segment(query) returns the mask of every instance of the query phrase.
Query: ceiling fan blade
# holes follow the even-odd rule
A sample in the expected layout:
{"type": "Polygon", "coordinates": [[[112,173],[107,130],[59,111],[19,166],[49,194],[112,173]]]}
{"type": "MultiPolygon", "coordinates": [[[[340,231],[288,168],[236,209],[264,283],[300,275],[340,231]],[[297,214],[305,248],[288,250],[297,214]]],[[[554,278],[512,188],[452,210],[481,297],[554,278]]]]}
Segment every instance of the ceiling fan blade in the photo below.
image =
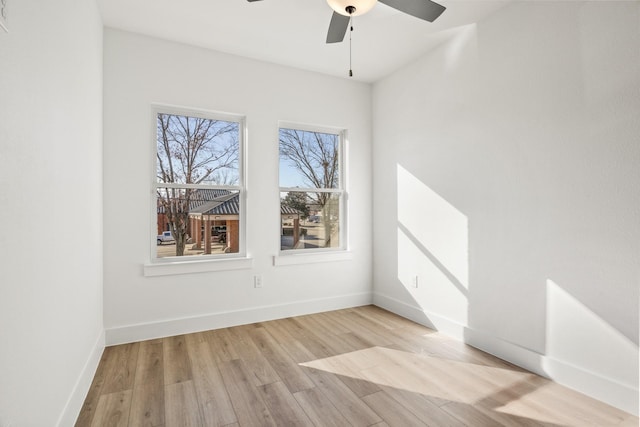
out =
{"type": "Polygon", "coordinates": [[[260,0],[246,0],[249,2],[262,1],[260,0]]]}
{"type": "Polygon", "coordinates": [[[350,21],[350,17],[339,14],[337,12],[333,12],[329,27],[327,36],[326,43],[331,43],[342,42],[344,38],[350,21]]]}
{"type": "Polygon", "coordinates": [[[378,0],[382,3],[408,14],[427,21],[432,22],[442,14],[446,8],[443,6],[430,0],[378,0]]]}

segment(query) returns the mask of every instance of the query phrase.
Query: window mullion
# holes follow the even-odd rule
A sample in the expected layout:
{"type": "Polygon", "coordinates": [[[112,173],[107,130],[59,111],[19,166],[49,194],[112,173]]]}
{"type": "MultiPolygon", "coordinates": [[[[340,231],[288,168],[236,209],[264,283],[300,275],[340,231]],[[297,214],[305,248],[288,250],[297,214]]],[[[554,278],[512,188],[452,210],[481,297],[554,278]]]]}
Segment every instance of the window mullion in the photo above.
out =
{"type": "Polygon", "coordinates": [[[197,189],[215,189],[235,191],[241,191],[243,187],[239,186],[219,185],[200,184],[164,183],[156,182],[155,185],[156,188],[174,188],[197,189]]]}
{"type": "Polygon", "coordinates": [[[312,192],[341,193],[345,191],[340,188],[315,188],[311,187],[309,188],[291,187],[280,187],[280,192],[303,192],[307,193],[312,192]]]}

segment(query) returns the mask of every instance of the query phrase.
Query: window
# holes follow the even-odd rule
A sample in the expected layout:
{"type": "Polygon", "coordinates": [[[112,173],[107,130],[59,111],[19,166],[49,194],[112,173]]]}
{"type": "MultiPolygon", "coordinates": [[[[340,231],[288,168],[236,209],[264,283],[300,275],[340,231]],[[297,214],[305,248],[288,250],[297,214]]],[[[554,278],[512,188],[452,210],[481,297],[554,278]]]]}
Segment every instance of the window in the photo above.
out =
{"type": "Polygon", "coordinates": [[[154,180],[155,200],[152,208],[157,227],[153,234],[153,260],[160,261],[192,260],[203,256],[212,258],[244,253],[243,127],[242,117],[195,111],[159,108],[154,111],[156,129],[155,176],[154,180]]]}
{"type": "Polygon", "coordinates": [[[345,228],[346,195],[344,190],[343,161],[344,131],[302,127],[294,126],[281,126],[279,130],[280,177],[281,251],[285,251],[346,249],[345,228]]]}

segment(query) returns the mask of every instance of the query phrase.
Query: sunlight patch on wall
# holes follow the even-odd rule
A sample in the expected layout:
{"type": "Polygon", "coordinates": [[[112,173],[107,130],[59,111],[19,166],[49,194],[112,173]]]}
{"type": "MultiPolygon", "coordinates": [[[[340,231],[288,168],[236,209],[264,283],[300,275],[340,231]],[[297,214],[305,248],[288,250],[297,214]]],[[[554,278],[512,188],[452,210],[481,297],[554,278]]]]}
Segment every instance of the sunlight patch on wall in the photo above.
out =
{"type": "Polygon", "coordinates": [[[560,361],[564,361],[583,369],[611,379],[636,389],[638,388],[638,346],[579,301],[552,280],[547,280],[547,295],[546,342],[547,356],[560,361]]]}
{"type": "Polygon", "coordinates": [[[423,248],[427,251],[429,256],[434,259],[465,288],[468,288],[468,220],[466,216],[400,165],[397,166],[398,221],[418,243],[423,248]]]}
{"type": "Polygon", "coordinates": [[[398,278],[401,282],[410,292],[422,310],[439,314],[462,324],[466,324],[468,313],[468,303],[465,288],[460,285],[454,277],[446,274],[444,270],[428,257],[406,230],[398,226],[398,278]],[[413,283],[417,276],[417,284],[413,283]]]}

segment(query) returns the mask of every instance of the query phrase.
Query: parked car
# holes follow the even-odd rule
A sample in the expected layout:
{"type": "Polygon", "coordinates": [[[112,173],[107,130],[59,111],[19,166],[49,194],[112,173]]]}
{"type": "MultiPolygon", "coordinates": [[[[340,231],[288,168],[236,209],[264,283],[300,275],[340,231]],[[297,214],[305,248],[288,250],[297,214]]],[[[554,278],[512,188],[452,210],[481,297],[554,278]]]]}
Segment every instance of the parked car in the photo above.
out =
{"type": "Polygon", "coordinates": [[[157,244],[160,245],[165,242],[173,243],[176,241],[175,240],[170,231],[166,231],[159,235],[157,237],[157,244]]]}
{"type": "Polygon", "coordinates": [[[212,230],[212,235],[214,236],[218,236],[218,241],[222,243],[226,243],[226,232],[227,234],[226,226],[215,226],[212,230]]]}

